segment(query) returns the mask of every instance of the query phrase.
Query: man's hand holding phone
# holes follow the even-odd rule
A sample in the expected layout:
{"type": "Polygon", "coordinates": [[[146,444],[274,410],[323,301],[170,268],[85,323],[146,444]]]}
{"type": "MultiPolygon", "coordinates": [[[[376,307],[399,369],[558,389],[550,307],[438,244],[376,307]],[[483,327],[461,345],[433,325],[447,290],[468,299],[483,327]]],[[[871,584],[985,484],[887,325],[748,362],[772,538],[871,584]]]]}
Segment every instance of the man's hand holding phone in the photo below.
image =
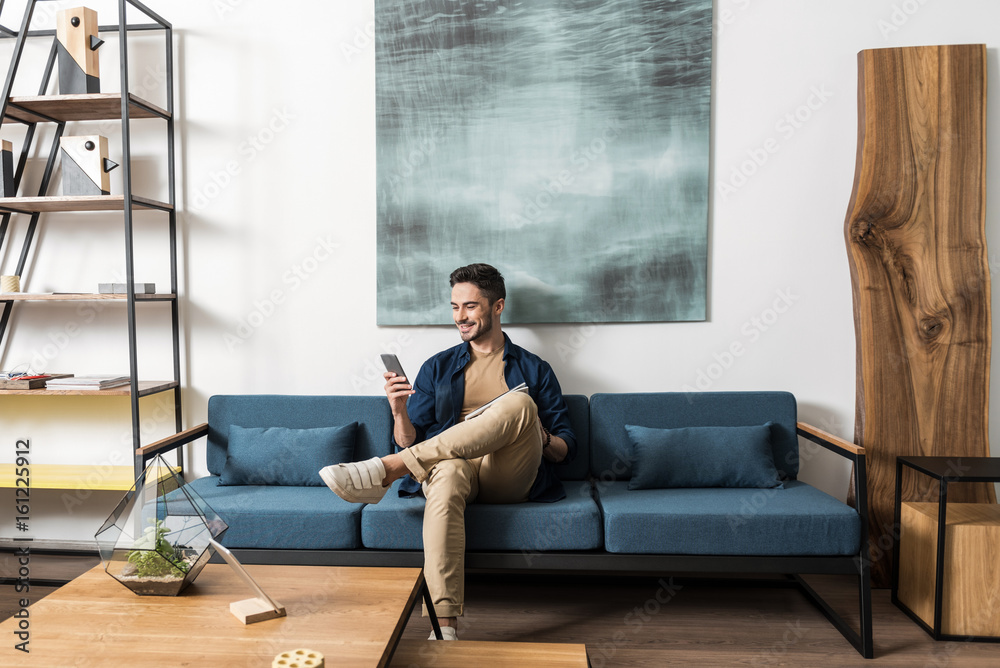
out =
{"type": "Polygon", "coordinates": [[[398,415],[406,412],[406,400],[413,392],[413,388],[399,360],[395,355],[383,354],[381,363],[385,365],[386,371],[383,375],[385,379],[385,393],[389,400],[393,415],[398,415]]]}
{"type": "Polygon", "coordinates": [[[414,432],[406,410],[406,402],[409,396],[415,393],[396,355],[392,354],[382,354],[381,359],[387,370],[384,376],[386,383],[384,388],[388,398],[395,425],[394,432],[397,443],[403,447],[407,447],[413,443],[414,432]]]}

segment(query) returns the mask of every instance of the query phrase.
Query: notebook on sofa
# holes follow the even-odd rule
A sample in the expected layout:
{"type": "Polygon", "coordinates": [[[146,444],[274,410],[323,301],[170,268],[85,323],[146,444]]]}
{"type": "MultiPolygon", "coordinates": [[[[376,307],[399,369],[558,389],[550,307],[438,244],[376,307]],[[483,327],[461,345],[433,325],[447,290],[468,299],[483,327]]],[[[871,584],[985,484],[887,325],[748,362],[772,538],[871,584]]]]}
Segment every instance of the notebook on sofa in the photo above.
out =
{"type": "Polygon", "coordinates": [[[515,392],[521,392],[528,393],[528,387],[526,383],[521,383],[521,384],[496,397],[490,401],[469,413],[465,418],[466,421],[480,414],[501,398],[515,392]]]}

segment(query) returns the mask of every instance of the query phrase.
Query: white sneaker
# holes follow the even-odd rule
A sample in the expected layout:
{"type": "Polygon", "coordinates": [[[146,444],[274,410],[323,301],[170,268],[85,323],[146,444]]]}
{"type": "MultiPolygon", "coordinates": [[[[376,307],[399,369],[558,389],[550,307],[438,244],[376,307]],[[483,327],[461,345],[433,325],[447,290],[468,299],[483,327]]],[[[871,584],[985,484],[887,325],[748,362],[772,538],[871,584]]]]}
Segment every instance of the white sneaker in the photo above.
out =
{"type": "Polygon", "coordinates": [[[332,465],[325,467],[319,471],[320,477],[328,487],[344,500],[353,503],[365,503],[374,504],[380,502],[389,487],[382,487],[382,482],[387,476],[383,465],[377,456],[369,460],[332,465]]]}
{"type": "MultiPolygon", "coordinates": [[[[450,626],[439,626],[442,634],[442,640],[449,641],[457,641],[457,628],[450,626]]],[[[428,640],[436,640],[436,636],[432,630],[428,640]]]]}

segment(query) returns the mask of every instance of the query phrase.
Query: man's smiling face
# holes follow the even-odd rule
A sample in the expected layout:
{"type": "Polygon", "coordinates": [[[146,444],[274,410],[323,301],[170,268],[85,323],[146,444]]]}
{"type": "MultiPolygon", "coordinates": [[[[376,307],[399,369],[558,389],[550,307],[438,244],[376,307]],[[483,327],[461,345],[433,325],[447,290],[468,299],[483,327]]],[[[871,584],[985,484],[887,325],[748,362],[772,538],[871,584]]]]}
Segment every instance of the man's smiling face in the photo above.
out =
{"type": "Polygon", "coordinates": [[[502,300],[498,300],[493,309],[477,286],[471,283],[457,283],[452,289],[451,303],[453,311],[453,318],[459,330],[462,341],[470,342],[475,341],[487,335],[493,330],[494,322],[494,317],[499,317],[499,312],[496,308],[499,304],[502,311],[502,300]]]}

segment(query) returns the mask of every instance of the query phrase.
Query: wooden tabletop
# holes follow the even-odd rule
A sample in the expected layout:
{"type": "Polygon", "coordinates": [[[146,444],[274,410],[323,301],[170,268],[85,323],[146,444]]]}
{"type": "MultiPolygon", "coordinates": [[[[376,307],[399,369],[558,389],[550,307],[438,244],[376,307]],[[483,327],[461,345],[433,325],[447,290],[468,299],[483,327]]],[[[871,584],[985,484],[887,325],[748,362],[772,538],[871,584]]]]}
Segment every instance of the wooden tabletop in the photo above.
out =
{"type": "Polygon", "coordinates": [[[522,668],[528,666],[544,666],[548,668],[589,668],[589,664],[585,644],[543,643],[519,643],[461,640],[457,641],[403,640],[399,644],[391,664],[391,668],[468,668],[474,666],[488,666],[492,668],[522,668]]]}
{"type": "Polygon", "coordinates": [[[423,578],[421,569],[251,565],[245,568],[266,592],[288,611],[286,617],[245,626],[230,613],[229,604],[253,595],[227,564],[209,564],[179,597],[137,596],[109,576],[98,566],[29,607],[30,656],[12,649],[18,621],[15,617],[0,624],[0,635],[9,641],[0,649],[0,664],[13,657],[23,666],[167,667],[188,666],[268,666],[282,652],[302,648],[321,652],[330,666],[386,666],[422,589],[423,578]]]}

